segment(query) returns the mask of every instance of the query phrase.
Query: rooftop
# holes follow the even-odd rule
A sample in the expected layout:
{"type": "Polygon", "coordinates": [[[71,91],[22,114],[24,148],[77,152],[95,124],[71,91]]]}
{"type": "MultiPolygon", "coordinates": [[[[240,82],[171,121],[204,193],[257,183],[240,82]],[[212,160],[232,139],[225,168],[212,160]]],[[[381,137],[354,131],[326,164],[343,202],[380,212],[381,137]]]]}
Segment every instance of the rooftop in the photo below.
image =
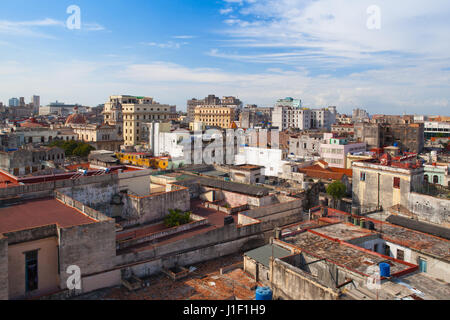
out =
{"type": "Polygon", "coordinates": [[[396,215],[391,215],[385,220],[392,224],[404,227],[421,232],[429,234],[449,240],[450,240],[450,229],[427,223],[396,215]]]}
{"type": "Polygon", "coordinates": [[[192,176],[192,179],[187,180],[178,182],[179,186],[180,185],[188,184],[193,181],[197,182],[201,185],[219,189],[238,193],[245,194],[252,196],[260,197],[265,196],[269,194],[270,189],[264,187],[233,182],[225,181],[206,177],[192,176]]]}
{"type": "Polygon", "coordinates": [[[0,209],[0,233],[6,233],[16,231],[25,230],[48,225],[56,224],[63,228],[80,225],[89,224],[97,221],[75,209],[65,205],[59,201],[53,198],[43,198],[45,199],[33,200],[23,200],[18,204],[14,204],[7,206],[3,205],[0,209]]]}
{"type": "MultiPolygon", "coordinates": [[[[300,168],[299,172],[303,173],[312,178],[323,179],[341,180],[344,175],[345,175],[351,179],[353,174],[351,169],[347,169],[331,167],[322,167],[319,163],[311,166],[300,168]]],[[[319,161],[323,164],[329,165],[324,161],[319,161]]]]}
{"type": "Polygon", "coordinates": [[[347,223],[338,223],[334,224],[330,224],[319,228],[314,230],[317,232],[333,239],[337,239],[342,241],[346,241],[374,234],[367,229],[366,229],[347,223]]]}
{"type": "Polygon", "coordinates": [[[260,263],[269,268],[270,257],[277,258],[283,258],[292,255],[290,251],[277,245],[268,244],[268,245],[263,246],[253,250],[246,252],[244,255],[260,263]]]}
{"type": "Polygon", "coordinates": [[[241,170],[248,171],[257,170],[263,168],[262,166],[255,165],[243,164],[245,165],[240,165],[232,166],[231,169],[234,170],[241,170]]]}
{"type": "Polygon", "coordinates": [[[335,264],[368,277],[369,267],[376,265],[382,262],[388,262],[391,266],[391,271],[392,275],[407,271],[416,267],[410,264],[396,260],[344,242],[337,242],[318,234],[313,229],[306,232],[284,238],[283,241],[301,249],[303,251],[322,259],[325,259],[335,264]]]}
{"type": "MultiPolygon", "coordinates": [[[[364,217],[366,221],[370,221],[374,223],[375,231],[379,233],[383,239],[421,252],[425,254],[428,254],[442,260],[450,261],[450,241],[430,234],[414,230],[382,221],[366,217],[364,217]]],[[[336,210],[328,209],[328,216],[350,216],[350,214],[336,210]]]]}

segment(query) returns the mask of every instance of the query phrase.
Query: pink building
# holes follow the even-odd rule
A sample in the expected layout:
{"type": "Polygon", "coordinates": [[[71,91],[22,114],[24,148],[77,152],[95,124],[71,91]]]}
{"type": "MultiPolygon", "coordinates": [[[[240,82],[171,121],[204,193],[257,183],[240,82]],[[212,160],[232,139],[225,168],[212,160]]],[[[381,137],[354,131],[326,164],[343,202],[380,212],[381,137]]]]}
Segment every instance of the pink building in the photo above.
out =
{"type": "Polygon", "coordinates": [[[330,167],[346,168],[346,160],[348,154],[353,154],[362,152],[366,151],[366,143],[349,143],[347,139],[338,137],[330,133],[325,133],[324,136],[325,143],[321,144],[319,151],[321,158],[327,162],[330,167]]]}

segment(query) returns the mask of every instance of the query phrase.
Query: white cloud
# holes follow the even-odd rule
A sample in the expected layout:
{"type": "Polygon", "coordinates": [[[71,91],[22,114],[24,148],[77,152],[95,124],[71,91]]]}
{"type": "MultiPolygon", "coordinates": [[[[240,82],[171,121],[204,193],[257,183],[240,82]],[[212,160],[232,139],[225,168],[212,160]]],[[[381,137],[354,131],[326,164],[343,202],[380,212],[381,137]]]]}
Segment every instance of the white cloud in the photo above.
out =
{"type": "Polygon", "coordinates": [[[413,113],[448,114],[450,107],[450,71],[438,73],[439,64],[428,63],[422,66],[398,67],[388,70],[372,70],[352,74],[344,79],[332,75],[312,76],[306,69],[296,68],[286,71],[276,68],[254,73],[227,71],[216,68],[193,68],[173,63],[159,62],[136,64],[129,61],[121,61],[106,57],[105,61],[78,61],[56,62],[45,65],[25,64],[12,61],[0,62],[0,88],[9,95],[0,97],[5,101],[11,96],[27,96],[38,92],[46,103],[56,100],[94,105],[105,102],[110,94],[130,94],[154,96],[160,102],[176,104],[180,110],[184,109],[188,98],[205,96],[210,93],[239,96],[245,103],[254,103],[270,107],[280,97],[290,96],[302,98],[306,106],[319,107],[335,104],[340,112],[350,112],[353,107],[364,107],[373,113],[413,113]],[[19,88],[15,83],[22,83],[19,88]]]}
{"type": "Polygon", "coordinates": [[[232,26],[225,33],[237,39],[246,39],[257,40],[247,45],[242,42],[235,42],[235,46],[243,46],[257,48],[302,48],[318,50],[329,56],[342,56],[353,60],[356,56],[368,63],[373,59],[377,59],[380,52],[396,52],[404,54],[419,54],[429,58],[449,58],[450,44],[447,37],[450,32],[450,22],[447,18],[450,14],[450,2],[443,0],[435,0],[425,4],[422,0],[399,0],[395,1],[381,0],[375,1],[381,10],[381,30],[368,30],[367,25],[368,16],[367,8],[374,3],[370,0],[273,0],[250,1],[246,0],[244,7],[240,10],[241,16],[237,19],[229,19],[224,22],[232,26]]]}
{"type": "Polygon", "coordinates": [[[225,9],[220,9],[220,14],[225,15],[230,13],[233,12],[233,8],[223,8],[225,9]]]}
{"type": "MultiPolygon", "coordinates": [[[[4,34],[12,36],[21,36],[43,38],[54,39],[54,36],[45,32],[36,31],[40,29],[53,27],[66,28],[66,24],[65,21],[61,21],[49,18],[46,18],[41,20],[23,21],[16,21],[0,20],[0,34],[4,34]]],[[[103,26],[97,23],[81,23],[81,30],[88,31],[101,31],[106,29],[103,26]]]]}
{"type": "Polygon", "coordinates": [[[189,39],[196,38],[196,36],[190,35],[177,35],[179,36],[174,36],[171,38],[178,39],[189,39]]]}
{"type": "Polygon", "coordinates": [[[166,49],[178,49],[183,45],[189,44],[187,42],[183,42],[181,43],[177,42],[169,41],[164,43],[150,42],[143,42],[140,44],[147,46],[151,46],[166,49]]]}

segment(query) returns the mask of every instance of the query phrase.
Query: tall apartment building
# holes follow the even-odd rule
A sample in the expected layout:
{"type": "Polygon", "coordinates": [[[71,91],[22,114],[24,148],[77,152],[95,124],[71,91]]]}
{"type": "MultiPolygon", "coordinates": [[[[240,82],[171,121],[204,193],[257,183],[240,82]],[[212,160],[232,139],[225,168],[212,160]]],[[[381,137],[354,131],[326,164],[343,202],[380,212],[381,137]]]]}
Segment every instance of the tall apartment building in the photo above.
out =
{"type": "Polygon", "coordinates": [[[195,108],[194,115],[194,122],[201,122],[207,126],[214,126],[224,128],[231,128],[232,123],[235,119],[235,114],[236,110],[234,107],[222,106],[211,105],[209,106],[199,106],[195,108]]]}
{"type": "Polygon", "coordinates": [[[40,96],[33,95],[31,99],[31,102],[33,106],[33,111],[36,115],[37,114],[39,113],[40,101],[40,96]]]}
{"type": "Polygon", "coordinates": [[[25,98],[24,97],[20,97],[19,100],[19,105],[20,107],[24,107],[25,105],[25,98]]]}
{"type": "Polygon", "coordinates": [[[172,106],[165,104],[161,104],[155,101],[150,97],[122,96],[111,96],[109,102],[105,103],[105,108],[103,113],[106,124],[115,125],[123,136],[125,146],[133,146],[139,144],[146,143],[148,135],[148,127],[143,124],[158,121],[170,121],[177,118],[176,110],[176,106],[172,106]]]}
{"type": "MultiPolygon", "coordinates": [[[[194,98],[187,101],[187,111],[188,121],[190,122],[194,121],[195,117],[195,108],[198,106],[226,106],[233,107],[239,110],[242,106],[242,102],[238,99],[232,96],[226,96],[221,99],[213,95],[209,95],[203,99],[198,99],[194,98]]],[[[237,113],[234,115],[237,116],[237,113]]]]}
{"type": "Polygon", "coordinates": [[[10,100],[9,98],[8,105],[10,107],[18,107],[19,105],[19,99],[15,98],[11,98],[10,100]]]}
{"type": "Polygon", "coordinates": [[[336,123],[336,107],[332,107],[320,109],[315,109],[301,108],[290,106],[283,106],[277,104],[272,113],[272,126],[277,127],[281,130],[285,130],[289,128],[297,128],[301,130],[316,129],[325,129],[330,130],[332,124],[336,123]]]}

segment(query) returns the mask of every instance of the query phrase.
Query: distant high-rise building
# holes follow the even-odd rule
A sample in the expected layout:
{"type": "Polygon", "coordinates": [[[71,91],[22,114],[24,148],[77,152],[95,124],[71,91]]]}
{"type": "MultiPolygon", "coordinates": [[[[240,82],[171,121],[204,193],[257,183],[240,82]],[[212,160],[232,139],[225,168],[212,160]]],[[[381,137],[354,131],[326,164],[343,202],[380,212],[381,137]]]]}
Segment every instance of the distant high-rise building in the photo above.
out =
{"type": "Polygon", "coordinates": [[[357,108],[353,110],[352,119],[355,122],[364,122],[365,120],[369,120],[369,115],[366,110],[357,108]]]}
{"type": "Polygon", "coordinates": [[[15,98],[11,98],[8,103],[9,107],[18,107],[19,105],[19,99],[15,98]]]}
{"type": "Polygon", "coordinates": [[[296,108],[301,108],[302,106],[302,101],[299,99],[294,99],[291,97],[286,97],[288,98],[280,99],[276,102],[275,107],[282,106],[296,108]]]}
{"type": "Polygon", "coordinates": [[[274,110],[272,113],[272,126],[277,127],[281,130],[285,130],[289,128],[296,128],[301,130],[316,129],[326,129],[330,130],[332,125],[336,122],[336,118],[337,114],[336,107],[332,106],[327,108],[317,109],[302,108],[302,103],[300,99],[287,98],[281,99],[276,102],[274,110]]]}
{"type": "Polygon", "coordinates": [[[33,95],[31,99],[33,107],[33,110],[35,114],[39,113],[40,101],[40,96],[33,95]]]}
{"type": "Polygon", "coordinates": [[[24,107],[25,105],[25,98],[24,97],[20,97],[19,100],[19,105],[20,107],[24,107]]]}

